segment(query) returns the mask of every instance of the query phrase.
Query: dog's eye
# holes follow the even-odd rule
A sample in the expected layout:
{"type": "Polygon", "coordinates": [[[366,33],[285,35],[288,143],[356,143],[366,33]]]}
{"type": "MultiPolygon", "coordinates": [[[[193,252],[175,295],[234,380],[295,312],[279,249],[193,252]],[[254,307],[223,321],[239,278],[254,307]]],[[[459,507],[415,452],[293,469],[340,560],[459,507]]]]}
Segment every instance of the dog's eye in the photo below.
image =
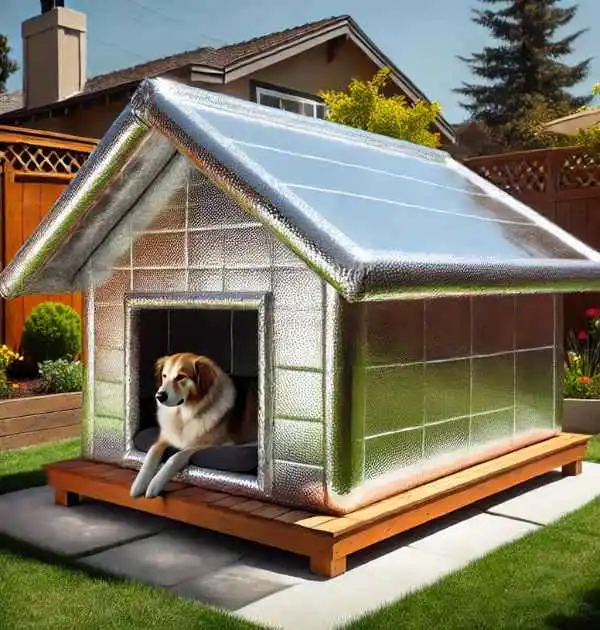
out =
{"type": "Polygon", "coordinates": [[[184,379],[186,375],[180,374],[176,376],[175,381],[180,381],[184,379]]]}
{"type": "Polygon", "coordinates": [[[166,378],[166,374],[162,374],[162,378],[165,379],[166,378]]]}

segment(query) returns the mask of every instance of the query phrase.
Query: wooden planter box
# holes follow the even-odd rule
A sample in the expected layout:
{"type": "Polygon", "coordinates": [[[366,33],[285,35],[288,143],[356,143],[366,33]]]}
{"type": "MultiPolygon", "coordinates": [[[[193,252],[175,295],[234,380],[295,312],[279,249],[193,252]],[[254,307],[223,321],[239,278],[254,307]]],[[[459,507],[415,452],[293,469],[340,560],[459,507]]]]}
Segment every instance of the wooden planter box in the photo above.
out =
{"type": "Polygon", "coordinates": [[[0,451],[17,448],[80,436],[81,427],[82,393],[77,393],[55,394],[0,400],[0,451]]]}
{"type": "Polygon", "coordinates": [[[600,399],[577,399],[565,398],[563,404],[563,415],[562,430],[566,432],[571,432],[591,435],[600,433],[600,399]]]}

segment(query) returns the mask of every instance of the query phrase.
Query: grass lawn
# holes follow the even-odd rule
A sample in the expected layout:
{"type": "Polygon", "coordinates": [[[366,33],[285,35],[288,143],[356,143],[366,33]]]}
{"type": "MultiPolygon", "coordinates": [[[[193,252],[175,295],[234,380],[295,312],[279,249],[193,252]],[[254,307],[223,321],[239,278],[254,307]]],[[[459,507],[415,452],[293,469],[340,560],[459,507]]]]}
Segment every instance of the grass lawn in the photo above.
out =
{"type": "MultiPolygon", "coordinates": [[[[258,627],[225,613],[189,601],[148,585],[112,577],[101,572],[86,568],[63,556],[47,552],[0,534],[0,628],[4,630],[49,629],[139,629],[166,628],[221,630],[248,630],[258,627]]],[[[41,467],[44,463],[76,457],[80,454],[80,440],[69,440],[63,442],[0,453],[0,494],[46,483],[41,467]]]]}
{"type": "MultiPolygon", "coordinates": [[[[551,525],[497,550],[437,583],[347,625],[346,630],[430,629],[449,630],[477,629],[536,630],[586,630],[600,627],[600,499],[551,525]]],[[[77,566],[69,560],[0,535],[0,628],[109,628],[201,628],[225,630],[257,627],[228,615],[174,596],[164,590],[115,578],[77,566]]],[[[43,463],[77,456],[79,447],[76,440],[9,453],[0,453],[0,492],[45,482],[39,468],[43,463]]],[[[600,436],[591,440],[587,460],[600,462],[600,440],[600,436]]]]}
{"type": "MultiPolygon", "coordinates": [[[[600,627],[600,499],[595,501],[536,532],[496,550],[461,570],[428,587],[345,626],[345,630],[385,630],[393,628],[408,630],[438,629],[443,630],[485,629],[528,630],[589,630],[600,627]]],[[[600,463],[600,436],[596,436],[589,443],[587,460],[600,463]]]]}

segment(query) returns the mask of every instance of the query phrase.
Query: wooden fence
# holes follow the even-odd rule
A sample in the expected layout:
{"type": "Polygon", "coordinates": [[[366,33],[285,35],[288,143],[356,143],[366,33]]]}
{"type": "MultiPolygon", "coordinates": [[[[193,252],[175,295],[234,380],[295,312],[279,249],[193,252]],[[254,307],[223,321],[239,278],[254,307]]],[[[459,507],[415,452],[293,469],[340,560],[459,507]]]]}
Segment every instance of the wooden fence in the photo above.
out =
{"type": "MultiPolygon", "coordinates": [[[[468,167],[528,205],[588,245],[600,251],[600,156],[595,156],[581,148],[555,148],[494,155],[464,160],[468,167]]],[[[600,305],[600,293],[582,294],[565,295],[564,302],[565,330],[578,329],[584,322],[583,314],[586,308],[600,305]]]]}
{"type": "MultiPolygon", "coordinates": [[[[0,126],[0,235],[0,256],[4,267],[31,234],[87,158],[96,145],[95,140],[42,131],[0,126]]],[[[36,305],[45,300],[59,301],[70,305],[81,314],[82,307],[81,294],[69,294],[28,296],[2,302],[0,306],[0,329],[3,343],[18,349],[25,320],[36,305]]]]}

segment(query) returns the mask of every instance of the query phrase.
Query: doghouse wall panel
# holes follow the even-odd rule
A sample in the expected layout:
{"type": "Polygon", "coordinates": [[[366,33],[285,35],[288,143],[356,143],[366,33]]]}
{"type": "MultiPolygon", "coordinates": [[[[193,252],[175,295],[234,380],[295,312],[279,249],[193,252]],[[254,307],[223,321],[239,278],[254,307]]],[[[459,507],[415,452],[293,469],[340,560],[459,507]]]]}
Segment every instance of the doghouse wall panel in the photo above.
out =
{"type": "Polygon", "coordinates": [[[299,501],[298,489],[307,488],[306,504],[323,502],[323,316],[324,284],[316,274],[212,184],[181,156],[171,168],[170,181],[175,182],[161,207],[146,203],[142,198],[96,253],[88,267],[92,285],[94,357],[92,441],[89,454],[100,460],[122,454],[125,412],[124,375],[125,322],[123,300],[126,292],[271,291],[273,296],[273,409],[273,486],[286,495],[295,494],[299,501]],[[107,439],[107,430],[114,434],[114,439],[107,439]]]}
{"type": "Polygon", "coordinates": [[[343,483],[344,474],[355,486],[393,475],[409,477],[427,474],[432,468],[452,465],[487,449],[504,448],[514,443],[545,436],[555,431],[559,423],[557,401],[560,396],[560,301],[551,295],[521,295],[383,302],[348,306],[353,315],[348,320],[356,351],[347,354],[351,361],[353,406],[351,419],[337,418],[354,434],[345,438],[347,443],[361,444],[363,448],[353,448],[351,464],[337,465],[343,471],[341,487],[352,485],[343,483]]]}

